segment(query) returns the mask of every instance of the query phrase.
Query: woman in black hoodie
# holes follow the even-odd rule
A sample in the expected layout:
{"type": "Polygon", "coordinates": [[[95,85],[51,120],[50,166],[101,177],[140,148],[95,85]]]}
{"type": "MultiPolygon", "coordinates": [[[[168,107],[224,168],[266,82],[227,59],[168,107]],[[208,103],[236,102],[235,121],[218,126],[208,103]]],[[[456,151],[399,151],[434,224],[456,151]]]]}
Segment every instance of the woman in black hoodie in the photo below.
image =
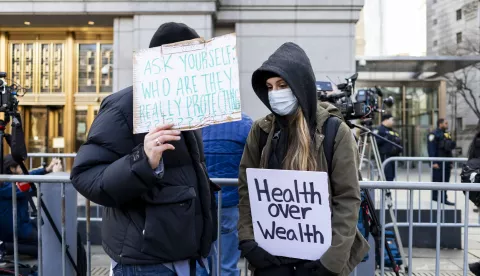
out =
{"type": "MultiPolygon", "coordinates": [[[[239,231],[240,249],[254,271],[254,275],[265,276],[327,276],[334,275],[347,276],[368,252],[368,244],[357,229],[358,213],[360,205],[360,192],[357,173],[358,163],[358,150],[353,136],[348,126],[340,120],[341,114],[334,106],[317,101],[315,77],[309,58],[299,46],[293,43],[285,43],[252,75],[252,86],[259,98],[273,113],[255,123],[249,134],[241,162],[239,176],[239,231]],[[318,260],[312,261],[273,256],[262,248],[255,242],[246,174],[246,168],[262,168],[280,170],[318,171],[329,172],[329,185],[332,233],[332,241],[330,247],[318,260]],[[332,162],[328,165],[322,144],[327,133],[323,133],[323,124],[332,116],[337,117],[333,120],[337,122],[338,129],[336,134],[330,133],[334,138],[332,162]]],[[[318,217],[319,222],[327,218],[318,217]]]]}

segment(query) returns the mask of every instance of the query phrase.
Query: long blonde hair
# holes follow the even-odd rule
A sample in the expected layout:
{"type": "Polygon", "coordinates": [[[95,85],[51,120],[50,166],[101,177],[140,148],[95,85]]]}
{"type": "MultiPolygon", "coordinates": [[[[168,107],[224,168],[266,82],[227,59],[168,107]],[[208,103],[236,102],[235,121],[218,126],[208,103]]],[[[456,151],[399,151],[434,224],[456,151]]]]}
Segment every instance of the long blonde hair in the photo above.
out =
{"type": "Polygon", "coordinates": [[[316,152],[308,124],[300,107],[298,107],[297,111],[291,115],[288,126],[289,130],[288,145],[288,149],[284,161],[284,169],[289,170],[316,171],[317,169],[316,152]]]}

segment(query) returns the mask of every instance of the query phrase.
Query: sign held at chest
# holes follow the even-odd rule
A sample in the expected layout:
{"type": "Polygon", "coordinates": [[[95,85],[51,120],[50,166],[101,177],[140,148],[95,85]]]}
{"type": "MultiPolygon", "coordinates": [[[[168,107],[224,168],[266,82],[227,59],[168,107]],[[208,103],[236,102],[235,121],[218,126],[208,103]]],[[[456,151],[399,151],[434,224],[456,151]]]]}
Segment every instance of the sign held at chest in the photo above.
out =
{"type": "Polygon", "coordinates": [[[258,169],[248,168],[247,177],[251,211],[255,240],[260,246],[273,255],[310,260],[317,260],[327,251],[331,244],[332,237],[331,214],[329,201],[328,176],[326,172],[314,172],[258,169]]]}
{"type": "Polygon", "coordinates": [[[187,130],[199,129],[208,125],[241,120],[241,111],[239,85],[239,74],[235,34],[228,34],[206,41],[202,38],[175,43],[147,49],[143,49],[134,53],[133,62],[133,130],[134,134],[147,132],[152,128],[160,124],[174,124],[174,129],[187,130]]]}

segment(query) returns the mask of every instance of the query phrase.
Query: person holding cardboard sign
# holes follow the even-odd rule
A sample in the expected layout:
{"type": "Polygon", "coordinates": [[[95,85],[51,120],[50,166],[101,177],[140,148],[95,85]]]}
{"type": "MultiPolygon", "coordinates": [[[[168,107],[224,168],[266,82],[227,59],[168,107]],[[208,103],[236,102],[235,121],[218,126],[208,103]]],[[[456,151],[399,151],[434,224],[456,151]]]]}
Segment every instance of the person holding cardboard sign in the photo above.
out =
{"type": "MultiPolygon", "coordinates": [[[[239,183],[239,248],[250,264],[255,276],[273,275],[278,276],[302,275],[326,276],[335,275],[346,276],[359,264],[370,248],[357,228],[358,212],[361,201],[357,170],[358,166],[358,150],[350,128],[341,119],[341,113],[332,104],[317,102],[315,76],[307,54],[298,45],[289,42],[282,45],[252,76],[252,85],[258,97],[274,113],[254,123],[249,135],[240,166],[239,183]],[[259,246],[255,239],[253,227],[251,206],[246,172],[248,168],[258,168],[279,170],[318,171],[328,172],[328,188],[330,196],[329,201],[331,212],[332,237],[330,248],[317,260],[308,260],[287,258],[282,256],[274,256],[259,246]],[[321,146],[327,135],[335,136],[331,162],[327,164],[328,157],[321,146]],[[336,122],[336,128],[323,129],[327,122],[336,122]]],[[[311,187],[312,197],[316,198],[311,187]]],[[[319,222],[326,218],[318,217],[319,222]]]]}
{"type": "MultiPolygon", "coordinates": [[[[209,254],[217,237],[217,211],[214,192],[221,189],[209,180],[206,169],[201,130],[179,132],[172,129],[173,124],[163,124],[152,128],[146,133],[134,134],[133,105],[133,88],[131,86],[109,96],[102,102],[100,110],[91,127],[87,141],[78,151],[71,174],[72,184],[86,198],[105,207],[102,226],[102,240],[103,248],[110,258],[113,276],[143,276],[150,275],[173,276],[194,276],[196,272],[196,264],[206,265],[205,259],[209,254]]],[[[161,25],[152,38],[150,48],[181,41],[195,39],[199,37],[195,31],[184,24],[169,22],[161,25]]]]}

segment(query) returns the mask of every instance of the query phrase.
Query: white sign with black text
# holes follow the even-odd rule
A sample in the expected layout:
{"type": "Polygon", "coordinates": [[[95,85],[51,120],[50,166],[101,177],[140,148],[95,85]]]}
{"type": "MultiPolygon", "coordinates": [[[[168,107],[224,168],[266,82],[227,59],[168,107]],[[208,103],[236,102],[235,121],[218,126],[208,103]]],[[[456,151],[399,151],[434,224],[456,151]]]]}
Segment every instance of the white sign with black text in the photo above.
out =
{"type": "Polygon", "coordinates": [[[247,177],[251,211],[255,240],[261,247],[273,255],[308,260],[318,260],[327,250],[331,244],[332,237],[331,214],[329,202],[328,174],[324,172],[317,172],[282,170],[257,169],[249,168],[247,172],[247,177]]]}

